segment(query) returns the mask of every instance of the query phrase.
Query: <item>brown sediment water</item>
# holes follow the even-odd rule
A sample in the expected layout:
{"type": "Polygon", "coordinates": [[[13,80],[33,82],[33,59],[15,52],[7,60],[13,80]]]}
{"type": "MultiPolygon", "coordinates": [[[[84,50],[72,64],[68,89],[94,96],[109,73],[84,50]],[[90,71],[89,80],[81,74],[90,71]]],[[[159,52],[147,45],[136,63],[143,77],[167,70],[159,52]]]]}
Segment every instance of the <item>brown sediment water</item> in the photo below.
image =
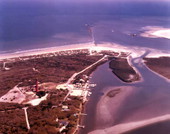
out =
{"type": "MultiPolygon", "coordinates": [[[[139,63],[132,62],[133,64],[141,74],[143,78],[143,82],[133,83],[129,84],[121,82],[117,77],[113,75],[109,67],[108,62],[101,66],[92,74],[91,82],[92,82],[98,85],[92,89],[92,94],[89,99],[85,108],[85,113],[87,113],[87,117],[86,115],[82,124],[85,125],[85,128],[80,130],[80,134],[86,134],[90,132],[93,134],[97,129],[97,132],[103,132],[101,130],[106,130],[117,125],[124,123],[131,123],[139,121],[147,120],[152,118],[156,118],[170,113],[170,83],[160,77],[148,69],[144,66],[138,65],[139,63]],[[117,89],[118,86],[121,90],[116,96],[112,97],[108,97],[107,94],[109,91],[117,89]]],[[[168,120],[164,122],[159,125],[159,119],[155,124],[153,123],[152,125],[140,127],[140,129],[129,131],[128,134],[135,134],[139,133],[145,134],[145,132],[152,132],[155,134],[161,134],[160,132],[163,128],[167,129],[168,120]],[[158,131],[154,131],[154,127],[156,130],[158,131]],[[160,125],[160,130],[159,128],[160,125]]]]}

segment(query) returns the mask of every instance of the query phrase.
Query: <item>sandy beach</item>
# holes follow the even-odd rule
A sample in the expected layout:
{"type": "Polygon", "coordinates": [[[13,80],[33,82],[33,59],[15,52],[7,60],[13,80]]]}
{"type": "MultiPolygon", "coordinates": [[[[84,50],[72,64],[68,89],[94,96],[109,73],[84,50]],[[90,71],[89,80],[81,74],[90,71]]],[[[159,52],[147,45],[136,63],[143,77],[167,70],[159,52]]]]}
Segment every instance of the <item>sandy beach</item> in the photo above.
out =
{"type": "Polygon", "coordinates": [[[85,44],[81,44],[81,48],[80,45],[80,44],[69,45],[65,46],[52,47],[46,48],[35,49],[29,50],[19,51],[17,52],[4,54],[0,54],[0,60],[8,58],[13,58],[17,57],[30,56],[44,54],[52,53],[62,51],[73,50],[74,48],[74,50],[78,49],[76,50],[81,49],[88,48],[92,45],[89,43],[85,44]]]}
{"type": "Polygon", "coordinates": [[[165,121],[169,121],[170,119],[170,115],[168,114],[166,115],[165,115],[153,118],[140,121],[132,122],[116,125],[112,127],[107,128],[102,130],[96,130],[92,132],[88,133],[91,134],[114,134],[112,133],[116,134],[120,134],[128,132],[139,128],[154,124],[165,121]]]}
{"type": "Polygon", "coordinates": [[[143,36],[141,37],[155,38],[163,38],[170,39],[170,28],[166,28],[154,26],[148,26],[141,29],[146,31],[145,32],[139,35],[143,36]]]}
{"type": "Polygon", "coordinates": [[[148,48],[142,47],[141,46],[139,50],[139,47],[126,47],[119,44],[104,42],[102,44],[98,44],[96,47],[93,43],[89,42],[91,43],[77,44],[73,44],[65,46],[61,46],[55,47],[44,48],[28,50],[20,51],[12,53],[6,53],[0,54],[0,60],[12,58],[17,58],[27,56],[31,56],[45,54],[58,52],[62,51],[75,50],[87,49],[91,52],[92,51],[101,52],[99,51],[105,50],[112,51],[120,53],[120,52],[124,52],[129,53],[132,57],[133,58],[139,57],[147,51],[149,50],[151,52],[146,56],[149,57],[157,57],[166,56],[170,57],[170,52],[168,51],[163,51],[163,52],[159,50],[148,48]]]}

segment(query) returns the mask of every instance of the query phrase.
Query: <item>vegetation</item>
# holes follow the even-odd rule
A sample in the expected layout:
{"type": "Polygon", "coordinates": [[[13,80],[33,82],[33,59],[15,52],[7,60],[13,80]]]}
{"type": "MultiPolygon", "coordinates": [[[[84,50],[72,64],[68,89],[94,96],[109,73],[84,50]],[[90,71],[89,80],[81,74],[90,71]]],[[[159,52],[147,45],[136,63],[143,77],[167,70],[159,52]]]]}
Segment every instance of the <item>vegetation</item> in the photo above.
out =
{"type": "MultiPolygon", "coordinates": [[[[80,111],[80,105],[82,102],[81,98],[75,97],[70,97],[64,102],[62,102],[64,98],[68,92],[67,90],[56,90],[55,86],[47,90],[49,94],[47,100],[42,102],[39,106],[33,106],[27,105],[28,109],[27,109],[30,126],[31,129],[28,131],[27,129],[23,107],[27,106],[26,105],[5,103],[1,103],[0,108],[0,133],[7,134],[19,134],[17,133],[24,134],[52,134],[57,133],[61,127],[60,121],[64,121],[69,122],[64,132],[71,134],[74,130],[77,124],[78,115],[77,115],[80,111]],[[62,108],[63,104],[69,107],[66,110],[62,108]]],[[[91,56],[83,54],[74,54],[70,55],[61,55],[49,57],[43,57],[43,56],[36,58],[32,58],[25,60],[20,60],[16,59],[15,62],[10,62],[5,65],[11,69],[8,71],[6,71],[1,68],[0,71],[0,96],[4,95],[8,91],[18,84],[21,86],[31,86],[35,85],[37,78],[40,84],[41,83],[51,82],[56,83],[63,83],[67,81],[74,73],[82,70],[86,67],[92,64],[101,58],[101,56],[91,56]]],[[[0,65],[1,67],[3,63],[1,61],[0,65]]],[[[92,70],[89,72],[87,73],[92,73],[92,70]]]]}
{"type": "Polygon", "coordinates": [[[159,58],[144,58],[145,62],[146,65],[152,70],[156,72],[161,75],[162,75],[167,78],[170,79],[170,70],[169,72],[170,68],[170,61],[169,63],[170,59],[169,57],[161,57],[159,58]]]}
{"type": "Polygon", "coordinates": [[[125,82],[131,82],[136,81],[140,79],[139,74],[137,74],[137,73],[128,63],[127,59],[121,58],[117,58],[113,59],[109,64],[110,69],[111,68],[113,73],[120,79],[125,82]]]}
{"type": "Polygon", "coordinates": [[[111,98],[116,96],[121,90],[119,87],[118,89],[116,89],[112,90],[107,93],[107,96],[111,98]]]}

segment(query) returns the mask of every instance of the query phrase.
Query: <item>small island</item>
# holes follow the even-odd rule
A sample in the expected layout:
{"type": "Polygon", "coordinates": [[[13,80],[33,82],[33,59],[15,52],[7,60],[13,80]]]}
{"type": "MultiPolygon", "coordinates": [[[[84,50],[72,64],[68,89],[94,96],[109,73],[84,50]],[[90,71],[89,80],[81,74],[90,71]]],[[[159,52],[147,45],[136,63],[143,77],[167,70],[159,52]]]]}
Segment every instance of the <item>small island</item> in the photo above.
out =
{"type": "Polygon", "coordinates": [[[128,62],[127,58],[114,58],[114,59],[110,61],[109,66],[112,70],[113,73],[120,79],[125,82],[133,82],[138,81],[140,80],[140,76],[139,75],[128,62]]]}

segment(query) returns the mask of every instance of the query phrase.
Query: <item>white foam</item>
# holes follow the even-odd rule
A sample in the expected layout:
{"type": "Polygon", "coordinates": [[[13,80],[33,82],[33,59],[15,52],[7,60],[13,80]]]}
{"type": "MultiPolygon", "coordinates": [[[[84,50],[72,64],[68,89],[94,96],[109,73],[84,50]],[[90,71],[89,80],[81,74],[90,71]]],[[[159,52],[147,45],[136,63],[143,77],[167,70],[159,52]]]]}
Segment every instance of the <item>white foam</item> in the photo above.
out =
{"type": "Polygon", "coordinates": [[[170,55],[169,51],[165,52],[164,52],[154,49],[143,47],[127,47],[123,46],[120,44],[104,42],[100,44],[99,44],[96,46],[95,47],[93,43],[75,44],[65,46],[53,47],[48,48],[36,49],[24,51],[20,51],[15,53],[5,54],[0,54],[0,60],[6,59],[9,58],[14,58],[24,56],[32,56],[36,55],[52,53],[57,52],[71,50],[89,49],[90,51],[94,50],[98,52],[102,51],[103,50],[108,50],[120,53],[120,52],[124,52],[131,53],[132,58],[140,57],[143,54],[147,51],[149,50],[152,52],[147,56],[154,57],[152,56],[156,57],[165,56],[170,56],[170,55]]]}
{"type": "Polygon", "coordinates": [[[156,38],[165,38],[170,39],[170,28],[157,27],[153,26],[149,26],[141,28],[146,31],[140,35],[143,37],[156,38]]]}

